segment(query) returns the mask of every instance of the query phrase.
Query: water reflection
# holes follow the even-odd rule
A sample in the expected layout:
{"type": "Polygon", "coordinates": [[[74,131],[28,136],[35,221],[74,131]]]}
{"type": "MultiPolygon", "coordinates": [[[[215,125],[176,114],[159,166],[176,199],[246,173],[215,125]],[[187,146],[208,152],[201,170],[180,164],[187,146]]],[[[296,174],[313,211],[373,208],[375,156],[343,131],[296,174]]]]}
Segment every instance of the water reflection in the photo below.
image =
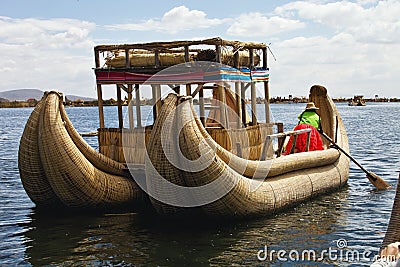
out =
{"type": "MultiPolygon", "coordinates": [[[[376,192],[364,175],[365,174],[352,164],[349,179],[349,187],[306,203],[282,214],[276,216],[227,224],[217,224],[204,221],[167,223],[132,213],[105,214],[83,214],[45,215],[32,208],[33,204],[28,198],[22,187],[18,173],[17,158],[18,144],[22,130],[32,109],[0,109],[0,121],[3,126],[0,130],[0,179],[0,265],[69,266],[133,265],[138,266],[230,266],[234,265],[263,266],[292,266],[296,264],[276,261],[259,262],[256,253],[266,245],[272,249],[298,250],[311,249],[318,251],[336,246],[336,240],[342,238],[348,240],[348,249],[355,249],[377,251],[383,238],[392,205],[394,190],[376,192]]],[[[400,111],[400,104],[372,105],[359,109],[342,105],[338,105],[347,129],[352,155],[360,161],[368,170],[375,172],[395,187],[397,181],[400,153],[400,142],[396,141],[396,135],[399,131],[398,115],[400,111]]],[[[79,132],[96,130],[98,117],[96,108],[78,109],[72,108],[67,111],[79,132]]],[[[273,114],[277,114],[275,120],[287,123],[287,130],[293,127],[290,123],[295,123],[297,114],[303,109],[304,105],[272,105],[273,114]]],[[[344,262],[327,260],[323,262],[297,262],[296,266],[349,266],[369,266],[370,262],[344,262]]],[[[97,143],[95,138],[90,138],[90,144],[96,147],[97,143]]]]}
{"type": "Polygon", "coordinates": [[[309,249],[321,250],[332,246],[332,242],[337,238],[334,234],[340,226],[345,225],[347,219],[343,207],[346,203],[349,189],[345,188],[337,193],[319,198],[318,200],[301,205],[288,212],[268,218],[264,218],[245,221],[222,223],[202,221],[177,221],[173,222],[161,221],[157,218],[133,213],[100,214],[79,214],[59,216],[47,215],[36,212],[31,214],[31,222],[23,225],[28,231],[22,234],[26,240],[26,261],[35,266],[49,265],[53,266],[88,265],[93,266],[110,265],[147,266],[151,265],[166,266],[243,265],[252,265],[260,263],[257,259],[257,252],[266,245],[272,249],[296,249],[300,250],[309,249]]]}

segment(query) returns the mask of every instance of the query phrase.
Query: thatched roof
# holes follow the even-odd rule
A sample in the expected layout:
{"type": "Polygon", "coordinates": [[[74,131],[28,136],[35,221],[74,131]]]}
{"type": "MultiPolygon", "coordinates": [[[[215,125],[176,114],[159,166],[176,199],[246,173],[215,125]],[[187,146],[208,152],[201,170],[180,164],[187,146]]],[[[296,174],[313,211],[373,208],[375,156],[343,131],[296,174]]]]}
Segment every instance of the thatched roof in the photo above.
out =
{"type": "Polygon", "coordinates": [[[184,41],[159,42],[142,43],[130,44],[106,45],[99,45],[95,46],[95,51],[105,51],[129,49],[143,49],[147,50],[158,49],[168,49],[179,48],[187,46],[198,45],[214,45],[229,46],[233,47],[237,49],[263,49],[267,48],[267,45],[263,43],[247,42],[236,41],[224,40],[218,36],[217,38],[213,38],[200,40],[184,41]]]}

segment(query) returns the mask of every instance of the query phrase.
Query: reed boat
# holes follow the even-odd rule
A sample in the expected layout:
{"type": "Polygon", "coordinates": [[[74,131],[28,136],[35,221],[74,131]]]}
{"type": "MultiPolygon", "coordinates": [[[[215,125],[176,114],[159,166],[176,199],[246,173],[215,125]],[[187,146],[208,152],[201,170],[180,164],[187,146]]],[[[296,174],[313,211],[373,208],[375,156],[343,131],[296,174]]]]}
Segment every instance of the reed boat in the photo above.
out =
{"type": "MultiPolygon", "coordinates": [[[[48,91],[38,103],[27,122],[20,143],[18,162],[22,183],[29,197],[39,207],[64,207],[76,209],[86,208],[93,209],[108,207],[132,207],[170,216],[196,212],[212,217],[243,217],[268,215],[341,187],[346,184],[349,172],[349,159],[325,142],[325,150],[293,153],[293,149],[286,148],[290,155],[282,155],[287,138],[310,132],[284,131],[283,123],[271,122],[269,104],[269,69],[267,63],[268,48],[266,44],[223,40],[219,37],[205,40],[116,45],[100,45],[95,47],[95,72],[98,97],[99,121],[98,137],[99,151],[89,146],[71,123],[64,108],[62,94],[48,91]],[[118,118],[118,128],[106,127],[104,118],[103,93],[111,85],[116,86],[118,118]],[[151,92],[153,106],[150,114],[142,114],[141,97],[151,92]],[[124,120],[122,94],[125,93],[129,102],[124,120]],[[261,100],[264,120],[257,118],[261,100]],[[257,96],[260,85],[264,94],[262,98],[257,96]],[[148,122],[142,119],[149,116],[148,122]],[[227,62],[234,66],[221,64],[227,62]]],[[[349,150],[347,135],[341,118],[325,87],[317,85],[311,88],[309,100],[318,106],[324,132],[345,150],[349,150]]]]}
{"type": "Polygon", "coordinates": [[[400,173],[398,179],[398,180],[395,197],[393,203],[390,217],[385,235],[381,245],[381,250],[385,248],[387,246],[392,243],[399,242],[400,238],[400,230],[399,232],[400,226],[400,173]]]}
{"type": "MultiPolygon", "coordinates": [[[[349,159],[334,148],[327,146],[325,150],[297,153],[265,160],[251,160],[242,158],[220,146],[210,135],[198,118],[190,97],[169,95],[165,101],[159,116],[155,123],[148,146],[149,159],[146,163],[147,186],[154,205],[159,213],[166,214],[187,212],[187,208],[200,208],[203,213],[212,217],[244,217],[271,214],[319,195],[339,188],[347,183],[349,172],[349,159]],[[165,125],[173,125],[169,138],[170,142],[176,141],[175,145],[163,146],[162,136],[166,136],[165,125]],[[170,161],[170,155],[183,154],[179,164],[170,161]],[[165,115],[175,113],[174,109],[178,109],[177,116],[165,115]],[[188,190],[182,190],[181,185],[187,186],[188,190]],[[174,129],[178,124],[179,132],[174,129]],[[181,202],[181,208],[177,207],[181,202]]],[[[320,107],[324,130],[337,140],[337,144],[348,150],[348,141],[342,120],[335,106],[327,93],[325,88],[320,86],[313,86],[310,91],[310,99],[320,107]]]]}
{"type": "Polygon", "coordinates": [[[362,95],[357,95],[353,97],[354,98],[350,100],[348,104],[350,106],[366,106],[365,100],[364,99],[362,95]]]}

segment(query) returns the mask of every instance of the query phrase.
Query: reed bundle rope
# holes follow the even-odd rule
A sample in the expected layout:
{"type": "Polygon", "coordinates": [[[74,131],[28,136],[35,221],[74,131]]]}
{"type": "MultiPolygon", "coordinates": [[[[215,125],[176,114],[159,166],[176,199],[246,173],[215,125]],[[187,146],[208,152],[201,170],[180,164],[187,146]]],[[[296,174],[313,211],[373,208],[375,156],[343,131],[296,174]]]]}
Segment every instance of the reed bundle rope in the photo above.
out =
{"type": "Polygon", "coordinates": [[[58,198],[51,187],[48,181],[40,159],[38,140],[39,119],[41,115],[45,100],[42,98],[36,105],[27,122],[24,129],[20,142],[18,156],[18,164],[21,180],[24,188],[31,200],[38,206],[57,206],[61,204],[58,198]]]}
{"type": "MultiPolygon", "coordinates": [[[[175,117],[173,121],[167,119],[175,108],[177,103],[177,96],[174,94],[169,94],[164,100],[162,110],[157,117],[152,130],[147,147],[147,153],[148,157],[145,162],[146,168],[147,186],[147,190],[156,195],[173,198],[180,198],[178,191],[173,188],[172,189],[164,187],[160,178],[179,186],[187,186],[178,168],[173,165],[167,157],[174,158],[176,151],[175,144],[171,142],[169,146],[162,146],[162,138],[169,140],[174,140],[173,131],[169,129],[169,131],[163,131],[163,127],[175,127],[176,124],[175,117]]],[[[151,197],[150,199],[153,206],[159,214],[175,214],[181,212],[181,208],[168,205],[151,197]]]]}

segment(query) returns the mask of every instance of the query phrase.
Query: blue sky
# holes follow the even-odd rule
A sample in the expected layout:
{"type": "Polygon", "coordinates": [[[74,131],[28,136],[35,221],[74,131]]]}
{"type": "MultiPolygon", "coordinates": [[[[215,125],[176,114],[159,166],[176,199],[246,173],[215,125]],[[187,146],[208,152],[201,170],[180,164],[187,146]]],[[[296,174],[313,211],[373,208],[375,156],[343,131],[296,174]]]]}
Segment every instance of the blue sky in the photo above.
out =
{"type": "MultiPolygon", "coordinates": [[[[93,70],[93,46],[99,44],[124,43],[206,38],[219,36],[226,39],[270,43],[277,60],[270,60],[271,74],[270,88],[272,96],[284,96],[291,94],[298,96],[306,96],[310,86],[317,83],[326,86],[333,97],[349,97],[358,93],[372,98],[375,94],[388,97],[400,97],[398,87],[399,77],[397,73],[400,67],[400,1],[393,0],[383,1],[372,0],[336,1],[268,1],[254,0],[247,3],[240,1],[188,1],[167,1],[163,0],[135,1],[115,1],[63,0],[59,1],[41,0],[2,0],[0,15],[0,56],[3,63],[0,67],[0,91],[22,88],[56,89],[65,93],[96,97],[93,70]]],[[[114,90],[105,91],[105,97],[114,96],[114,90]]]]}

